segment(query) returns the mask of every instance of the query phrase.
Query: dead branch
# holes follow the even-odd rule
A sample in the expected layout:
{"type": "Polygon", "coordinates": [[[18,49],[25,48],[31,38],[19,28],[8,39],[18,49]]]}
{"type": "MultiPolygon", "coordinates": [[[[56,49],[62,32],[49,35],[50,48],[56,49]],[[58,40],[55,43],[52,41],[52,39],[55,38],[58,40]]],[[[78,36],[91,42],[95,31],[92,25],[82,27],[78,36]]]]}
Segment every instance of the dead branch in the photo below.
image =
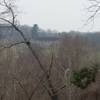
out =
{"type": "Polygon", "coordinates": [[[26,43],[24,42],[16,42],[18,43],[11,44],[7,46],[4,46],[0,48],[0,52],[4,50],[4,49],[8,49],[21,44],[26,43]]]}
{"type": "Polygon", "coordinates": [[[87,8],[88,12],[92,13],[91,14],[87,21],[87,22],[92,21],[93,21],[95,17],[96,17],[100,10],[100,1],[98,0],[89,0],[89,2],[92,4],[87,8]],[[93,3],[91,3],[91,2],[92,2],[93,3]]]}

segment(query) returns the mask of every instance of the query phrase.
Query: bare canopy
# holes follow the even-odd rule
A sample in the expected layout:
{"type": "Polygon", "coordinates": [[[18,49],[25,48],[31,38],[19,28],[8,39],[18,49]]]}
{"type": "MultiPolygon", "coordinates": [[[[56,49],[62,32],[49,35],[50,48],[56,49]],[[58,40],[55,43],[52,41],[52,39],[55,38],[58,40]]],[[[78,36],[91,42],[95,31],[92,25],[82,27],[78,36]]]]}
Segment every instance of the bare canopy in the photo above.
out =
{"type": "Polygon", "coordinates": [[[88,22],[93,21],[95,17],[99,14],[100,10],[100,0],[88,0],[90,4],[91,5],[87,8],[89,13],[90,13],[90,15],[88,19],[88,22]]]}

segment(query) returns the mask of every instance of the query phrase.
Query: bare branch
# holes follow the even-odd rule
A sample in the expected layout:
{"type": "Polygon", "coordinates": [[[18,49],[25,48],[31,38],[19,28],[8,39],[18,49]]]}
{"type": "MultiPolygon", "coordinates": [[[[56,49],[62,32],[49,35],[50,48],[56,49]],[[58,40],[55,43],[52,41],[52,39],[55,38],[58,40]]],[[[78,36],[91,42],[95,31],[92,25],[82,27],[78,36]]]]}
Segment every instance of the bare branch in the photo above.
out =
{"type": "Polygon", "coordinates": [[[5,19],[9,18],[9,21],[11,18],[11,21],[14,25],[15,23],[17,14],[16,16],[15,11],[15,7],[14,2],[15,1],[11,0],[7,2],[7,0],[2,0],[4,1],[0,1],[0,5],[3,9],[3,11],[1,10],[0,16],[3,16],[3,18],[6,17],[5,19]]]}
{"type": "Polygon", "coordinates": [[[100,3],[100,1],[98,0],[88,0],[91,2],[96,3],[100,3]]]}
{"type": "Polygon", "coordinates": [[[54,55],[52,51],[51,58],[49,68],[48,73],[50,79],[50,77],[53,65],[54,57],[54,55]]]}
{"type": "Polygon", "coordinates": [[[99,12],[100,10],[100,1],[96,0],[89,0],[91,4],[92,1],[92,4],[87,8],[88,12],[92,13],[91,14],[87,21],[87,22],[92,21],[94,21],[94,19],[99,12]]]}
{"type": "Polygon", "coordinates": [[[45,84],[43,84],[44,87],[47,91],[50,97],[51,98],[52,98],[52,94],[50,90],[49,90],[45,84]]]}
{"type": "Polygon", "coordinates": [[[63,86],[58,89],[57,89],[55,93],[57,94],[58,93],[63,89],[66,88],[66,85],[63,86]]]}
{"type": "Polygon", "coordinates": [[[28,100],[32,100],[33,95],[35,94],[39,86],[43,80],[44,76],[44,74],[39,81],[35,88],[30,95],[28,100]]]}
{"type": "Polygon", "coordinates": [[[4,49],[8,49],[13,47],[17,45],[19,45],[24,43],[26,42],[19,42],[12,44],[8,46],[5,46],[1,47],[0,52],[4,50],[4,49]]]}
{"type": "Polygon", "coordinates": [[[90,20],[93,20],[95,16],[96,16],[100,9],[100,7],[99,7],[94,11],[93,10],[94,13],[88,18],[88,22],[90,20]]]}
{"type": "Polygon", "coordinates": [[[5,8],[6,6],[9,11],[10,13],[11,11],[12,19],[12,23],[15,24],[15,20],[16,16],[12,8],[13,7],[9,7],[11,6],[7,4],[6,0],[4,0],[5,8]]]}

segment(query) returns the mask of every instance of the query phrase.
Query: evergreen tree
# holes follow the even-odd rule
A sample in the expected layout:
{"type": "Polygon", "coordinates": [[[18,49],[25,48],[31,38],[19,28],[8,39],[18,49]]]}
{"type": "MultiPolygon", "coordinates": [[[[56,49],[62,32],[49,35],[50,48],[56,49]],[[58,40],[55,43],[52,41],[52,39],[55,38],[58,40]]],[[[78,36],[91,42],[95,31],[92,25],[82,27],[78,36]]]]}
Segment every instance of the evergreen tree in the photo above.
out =
{"type": "Polygon", "coordinates": [[[34,24],[32,28],[32,37],[37,37],[38,36],[39,28],[37,24],[34,24]]]}

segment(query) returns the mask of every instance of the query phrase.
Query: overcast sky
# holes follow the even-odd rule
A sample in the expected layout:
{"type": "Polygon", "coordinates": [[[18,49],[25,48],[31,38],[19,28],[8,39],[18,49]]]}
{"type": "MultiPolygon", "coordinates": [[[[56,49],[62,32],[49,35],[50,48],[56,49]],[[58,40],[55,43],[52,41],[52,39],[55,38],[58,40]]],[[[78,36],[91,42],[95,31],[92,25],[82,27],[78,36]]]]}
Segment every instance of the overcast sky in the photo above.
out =
{"type": "Polygon", "coordinates": [[[56,30],[61,31],[68,31],[72,30],[81,31],[100,31],[100,18],[98,18],[95,22],[94,27],[92,27],[92,25],[87,26],[83,28],[84,27],[82,27],[85,22],[87,18],[86,18],[87,13],[85,7],[87,7],[88,2],[86,1],[88,0],[18,0],[18,9],[20,12],[20,14],[19,19],[21,24],[26,24],[32,26],[34,24],[38,24],[39,26],[40,27],[47,30],[48,29],[56,30]]]}

